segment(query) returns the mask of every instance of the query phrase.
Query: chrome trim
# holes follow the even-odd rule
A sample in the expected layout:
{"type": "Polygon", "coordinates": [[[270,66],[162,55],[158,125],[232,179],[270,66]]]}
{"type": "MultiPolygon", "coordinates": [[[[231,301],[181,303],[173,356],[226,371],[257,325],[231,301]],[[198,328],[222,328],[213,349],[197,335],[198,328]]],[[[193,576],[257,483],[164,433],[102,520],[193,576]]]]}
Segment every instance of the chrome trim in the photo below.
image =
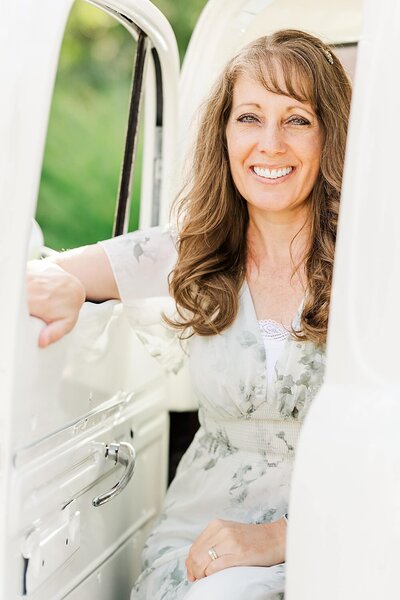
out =
{"type": "Polygon", "coordinates": [[[18,450],[13,457],[13,466],[16,468],[22,468],[36,459],[39,459],[46,453],[53,450],[55,446],[59,446],[72,440],[76,440],[77,433],[81,431],[86,432],[96,426],[100,425],[113,416],[116,418],[122,411],[135,397],[134,392],[126,392],[120,391],[109,400],[82,416],[68,424],[66,426],[35,442],[18,450]]]}

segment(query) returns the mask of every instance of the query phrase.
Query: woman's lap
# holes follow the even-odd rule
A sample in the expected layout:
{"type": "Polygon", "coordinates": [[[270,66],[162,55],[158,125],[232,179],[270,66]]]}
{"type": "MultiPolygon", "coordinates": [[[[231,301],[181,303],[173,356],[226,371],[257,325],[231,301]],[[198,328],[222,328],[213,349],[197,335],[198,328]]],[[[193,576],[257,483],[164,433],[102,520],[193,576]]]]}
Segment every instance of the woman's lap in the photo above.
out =
{"type": "Polygon", "coordinates": [[[192,584],[187,580],[184,559],[172,561],[153,571],[139,581],[132,591],[131,600],[227,600],[280,600],[284,599],[285,571],[285,565],[281,564],[271,567],[235,567],[229,568],[197,581],[192,584]]]}
{"type": "Polygon", "coordinates": [[[225,600],[227,597],[230,600],[280,600],[284,598],[285,571],[284,565],[279,565],[272,567],[234,567],[221,571],[194,583],[188,592],[184,597],[184,600],[225,600]]]}

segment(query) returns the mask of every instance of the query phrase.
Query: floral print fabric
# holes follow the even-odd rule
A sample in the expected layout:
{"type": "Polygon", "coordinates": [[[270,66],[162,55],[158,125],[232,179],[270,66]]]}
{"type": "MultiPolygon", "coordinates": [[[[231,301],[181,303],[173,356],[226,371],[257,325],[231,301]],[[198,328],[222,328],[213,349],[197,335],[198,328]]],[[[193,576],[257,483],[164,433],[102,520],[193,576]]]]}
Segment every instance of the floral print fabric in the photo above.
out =
{"type": "MultiPolygon", "coordinates": [[[[176,476],[167,493],[163,511],[145,546],[143,554],[143,571],[132,592],[132,600],[183,600],[194,584],[187,582],[184,562],[191,544],[211,520],[218,518],[249,523],[267,523],[278,519],[287,511],[291,476],[298,437],[302,422],[312,401],[321,385],[324,372],[324,351],[310,342],[299,342],[289,335],[275,369],[275,376],[267,382],[265,363],[265,349],[248,286],[244,284],[240,296],[239,312],[233,325],[219,335],[207,337],[193,336],[189,343],[190,370],[199,404],[200,428],[178,467],[176,476]]],[[[154,229],[144,233],[140,231],[102,244],[110,259],[123,300],[128,304],[134,300],[133,279],[141,297],[166,293],[165,281],[155,282],[155,275],[166,278],[176,259],[173,237],[168,230],[154,229]],[[146,288],[151,279],[150,290],[146,288]]],[[[261,569],[269,591],[265,598],[273,600],[283,597],[283,566],[261,569]]]]}

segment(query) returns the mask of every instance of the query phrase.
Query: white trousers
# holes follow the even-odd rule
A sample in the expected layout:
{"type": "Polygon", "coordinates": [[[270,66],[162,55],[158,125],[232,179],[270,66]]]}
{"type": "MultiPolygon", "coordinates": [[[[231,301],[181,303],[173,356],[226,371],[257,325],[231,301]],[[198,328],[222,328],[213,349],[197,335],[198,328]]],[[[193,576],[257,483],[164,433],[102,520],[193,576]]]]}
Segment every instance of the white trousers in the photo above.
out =
{"type": "Polygon", "coordinates": [[[284,565],[278,565],[274,567],[234,567],[226,569],[204,578],[197,581],[193,584],[189,592],[185,595],[184,600],[282,600],[284,597],[285,574],[284,565]]]}

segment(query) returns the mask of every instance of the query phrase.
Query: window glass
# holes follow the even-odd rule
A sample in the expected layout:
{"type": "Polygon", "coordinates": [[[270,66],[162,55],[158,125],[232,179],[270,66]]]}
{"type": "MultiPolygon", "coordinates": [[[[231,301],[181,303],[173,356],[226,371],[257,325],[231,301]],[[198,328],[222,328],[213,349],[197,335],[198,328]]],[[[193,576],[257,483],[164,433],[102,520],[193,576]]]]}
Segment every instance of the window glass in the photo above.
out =
{"type": "MultiPolygon", "coordinates": [[[[74,5],[67,24],[61,52],[51,111],[39,193],[36,218],[43,230],[46,246],[59,250],[97,241],[111,236],[126,134],[131,82],[137,44],[128,31],[116,20],[97,8],[83,1],[78,0],[74,5]]],[[[136,175],[132,188],[133,204],[131,210],[130,229],[137,228],[140,190],[140,179],[136,175]]],[[[141,136],[138,136],[137,163],[140,162],[141,136]]]]}

